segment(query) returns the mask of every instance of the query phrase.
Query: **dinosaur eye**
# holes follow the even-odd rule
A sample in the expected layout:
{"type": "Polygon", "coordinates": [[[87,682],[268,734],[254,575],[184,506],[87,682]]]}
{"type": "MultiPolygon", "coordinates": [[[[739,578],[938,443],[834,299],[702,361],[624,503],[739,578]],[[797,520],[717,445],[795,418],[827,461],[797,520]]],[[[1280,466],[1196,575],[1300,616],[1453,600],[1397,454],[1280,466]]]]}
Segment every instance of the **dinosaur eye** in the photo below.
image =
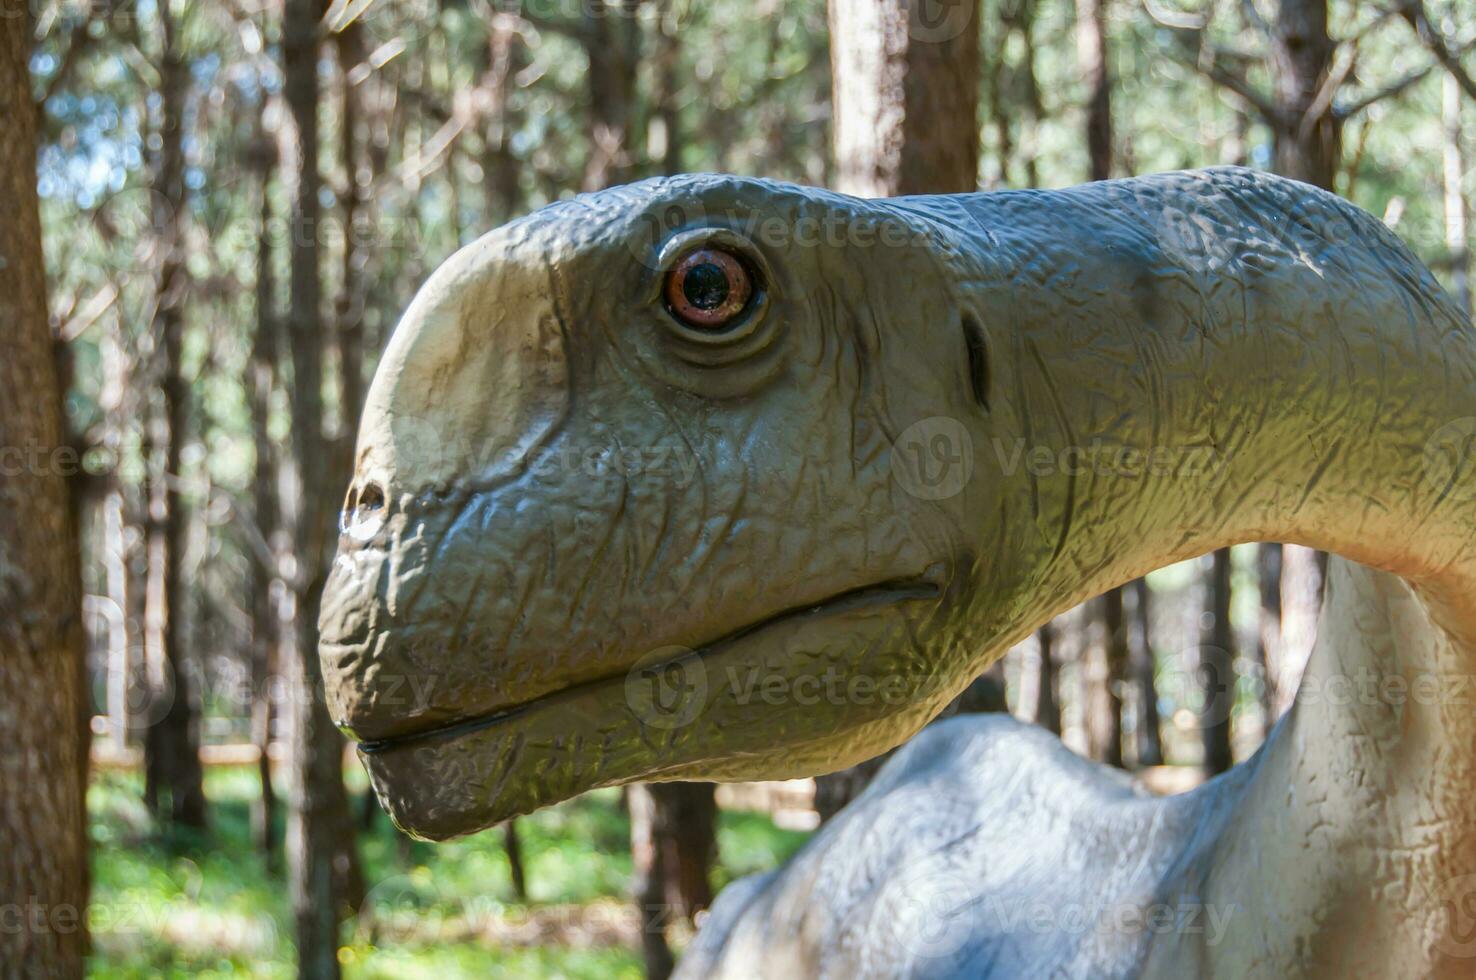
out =
{"type": "Polygon", "coordinates": [[[668,274],[665,289],[665,298],[670,311],[685,324],[705,331],[721,331],[736,319],[747,307],[753,292],[752,279],[743,262],[732,253],[717,249],[699,249],[685,256],[668,274]]]}

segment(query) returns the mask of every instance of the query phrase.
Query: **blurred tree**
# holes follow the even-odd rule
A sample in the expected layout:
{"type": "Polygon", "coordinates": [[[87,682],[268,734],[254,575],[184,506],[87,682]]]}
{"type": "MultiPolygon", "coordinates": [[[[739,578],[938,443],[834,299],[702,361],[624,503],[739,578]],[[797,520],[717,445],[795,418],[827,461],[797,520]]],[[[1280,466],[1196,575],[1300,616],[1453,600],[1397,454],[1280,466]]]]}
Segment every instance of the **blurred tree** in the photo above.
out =
{"type": "MultiPolygon", "coordinates": [[[[603,89],[598,96],[591,89],[589,151],[583,178],[584,189],[598,189],[649,168],[662,172],[679,161],[681,137],[674,80],[681,55],[675,24],[666,23],[670,3],[652,3],[659,51],[653,87],[644,94],[638,85],[637,72],[644,47],[644,32],[640,19],[642,0],[623,0],[619,3],[600,2],[588,8],[580,22],[540,22],[581,41],[590,59],[589,85],[603,89]],[[659,158],[642,167],[642,147],[634,142],[636,113],[641,101],[662,132],[659,158]]],[[[665,980],[675,965],[666,934],[667,925],[679,914],[691,920],[712,902],[711,869],[716,856],[716,806],[713,783],[674,782],[630,785],[624,792],[629,815],[634,897],[640,914],[643,954],[648,979],[665,980]]],[[[517,852],[515,837],[509,836],[509,859],[517,852]]],[[[645,149],[653,149],[649,134],[645,149]]],[[[511,821],[507,833],[517,833],[511,821]]]]}
{"type": "Polygon", "coordinates": [[[522,122],[521,115],[512,97],[518,73],[526,67],[527,49],[520,32],[518,19],[506,13],[497,13],[489,19],[487,41],[479,53],[486,65],[480,85],[482,116],[483,151],[482,156],[483,184],[488,205],[486,218],[490,222],[501,222],[512,219],[520,203],[520,167],[512,148],[512,141],[522,122]]]}
{"type": "Polygon", "coordinates": [[[1262,543],[1256,547],[1260,610],[1257,633],[1256,661],[1262,673],[1259,695],[1260,706],[1267,731],[1275,721],[1275,706],[1277,702],[1276,679],[1277,660],[1282,646],[1282,609],[1283,545],[1276,543],[1262,543]]]}
{"type": "Polygon", "coordinates": [[[270,429],[273,396],[278,382],[279,333],[274,272],[275,253],[273,236],[265,231],[274,226],[271,190],[279,161],[275,134],[267,126],[269,101],[263,92],[259,100],[256,138],[250,149],[250,164],[257,178],[260,228],[255,263],[255,322],[250,355],[250,405],[253,446],[252,510],[254,553],[250,562],[251,664],[251,739],[257,750],[260,792],[253,802],[252,821],[257,845],[270,867],[276,863],[273,833],[277,808],[270,758],[274,714],[273,691],[280,666],[281,617],[277,597],[285,585],[279,574],[283,546],[278,487],[281,477],[280,459],[270,429]]]}
{"type": "Polygon", "coordinates": [[[1111,79],[1107,13],[1109,0],[1076,0],[1077,53],[1083,82],[1087,85],[1086,128],[1090,180],[1106,180],[1112,176],[1114,153],[1112,113],[1112,83],[1111,79]]]}
{"type": "MultiPolygon", "coordinates": [[[[1349,102],[1339,97],[1357,79],[1356,68],[1368,33],[1386,18],[1380,17],[1342,42],[1330,35],[1328,0],[1278,0],[1273,18],[1265,19],[1254,3],[1241,3],[1238,12],[1261,42],[1261,49],[1249,55],[1220,44],[1211,37],[1212,16],[1168,16],[1159,11],[1154,15],[1179,38],[1187,63],[1241,100],[1270,130],[1273,137],[1273,169],[1280,174],[1333,190],[1343,161],[1343,131],[1348,122],[1384,100],[1400,95],[1428,75],[1433,65],[1425,64],[1349,102]],[[1250,69],[1258,62],[1271,75],[1271,94],[1254,84],[1250,69]]],[[[1437,57],[1464,75],[1444,37],[1430,30],[1420,33],[1437,57]]],[[[1401,9],[1413,23],[1425,23],[1419,3],[1406,0],[1401,9]]]]}
{"type": "Polygon", "coordinates": [[[978,116],[980,61],[979,0],[941,0],[935,3],[912,3],[901,0],[829,0],[837,190],[859,196],[880,197],[906,194],[967,192],[977,189],[979,153],[978,116]]]}
{"type": "Polygon", "coordinates": [[[1100,621],[1100,663],[1091,665],[1093,675],[1086,719],[1091,755],[1106,764],[1120,768],[1124,766],[1123,690],[1127,679],[1129,653],[1128,636],[1124,615],[1123,590],[1115,587],[1097,599],[1095,611],[1100,621]]]}
{"type": "Polygon", "coordinates": [[[1135,762],[1138,767],[1158,766],[1164,763],[1156,678],[1156,658],[1154,649],[1151,610],[1151,590],[1145,577],[1139,577],[1129,587],[1134,600],[1132,613],[1133,635],[1130,665],[1136,700],[1135,751],[1135,762]]]}
{"type": "Polygon", "coordinates": [[[1036,17],[1039,0],[1001,0],[996,5],[995,37],[981,54],[984,66],[989,126],[994,136],[993,148],[997,170],[997,184],[1010,187],[1017,148],[1023,158],[1023,186],[1030,187],[1040,186],[1038,131],[1045,112],[1037,73],[1036,17]],[[1018,60],[1012,63],[1010,53],[1018,47],[1018,60]],[[1015,128],[1017,121],[1020,131],[1017,139],[1015,128]]]}
{"type": "Polygon", "coordinates": [[[296,930],[300,977],[338,978],[338,927],[347,910],[362,904],[362,888],[342,772],[343,740],[328,714],[317,653],[317,619],[336,519],[339,487],[329,483],[335,467],[322,465],[333,453],[324,431],[324,348],[330,342],[322,315],[321,244],[323,235],[318,112],[321,95],[318,73],[323,6],[318,0],[286,0],[283,25],[284,97],[292,125],[289,318],[294,466],[299,497],[295,560],[297,582],[294,655],[287,660],[291,774],[286,846],[296,930]]]}
{"type": "Polygon", "coordinates": [[[1462,93],[1459,79],[1454,73],[1447,73],[1443,80],[1442,107],[1444,141],[1442,158],[1443,164],[1445,239],[1450,255],[1452,293],[1458,306],[1470,317],[1472,309],[1470,283],[1470,252],[1468,240],[1468,206],[1464,184],[1467,171],[1462,120],[1462,93]]]}
{"type": "Polygon", "coordinates": [[[519,14],[539,29],[556,33],[579,43],[586,58],[585,91],[588,116],[588,151],[583,171],[582,189],[589,191],[627,182],[635,172],[634,148],[631,142],[638,110],[637,77],[642,51],[641,9],[647,0],[591,0],[575,6],[577,14],[547,16],[537,4],[520,4],[519,14]]]}
{"type": "Polygon", "coordinates": [[[148,471],[149,490],[147,619],[150,657],[156,668],[154,697],[163,710],[145,737],[146,800],[159,818],[185,827],[204,828],[207,822],[202,770],[199,759],[199,719],[193,681],[197,676],[185,634],[185,611],[189,599],[182,580],[186,527],[181,460],[186,434],[190,390],[182,365],[189,285],[185,259],[185,115],[189,81],[188,66],[181,44],[181,25],[169,1],[158,5],[159,142],[151,200],[159,254],[153,329],[161,406],[152,412],[153,444],[158,456],[148,471]]]}
{"type": "MultiPolygon", "coordinates": [[[[925,4],[894,0],[829,0],[836,190],[864,197],[975,191],[978,186],[979,150],[980,0],[954,0],[925,4]]],[[[823,820],[836,813],[859,794],[887,758],[886,754],[856,766],[816,778],[816,807],[823,820]]],[[[1002,676],[998,668],[976,682],[1001,687],[990,703],[1003,703],[1002,676]]]]}
{"type": "Polygon", "coordinates": [[[0,118],[7,121],[6,139],[0,141],[0,287],[0,444],[9,462],[0,468],[0,504],[7,518],[0,544],[0,782],[0,890],[12,924],[0,929],[0,975],[10,977],[81,978],[87,937],[87,839],[85,827],[86,730],[78,724],[85,700],[78,537],[68,496],[68,477],[76,462],[67,453],[62,391],[47,313],[46,279],[37,193],[36,118],[30,74],[31,20],[23,6],[0,18],[0,118]]]}
{"type": "Polygon", "coordinates": [[[1236,687],[1234,636],[1230,615],[1231,608],[1232,568],[1230,548],[1221,548],[1213,553],[1208,562],[1210,572],[1205,585],[1205,603],[1201,626],[1198,666],[1203,698],[1199,720],[1204,756],[1203,768],[1208,776],[1226,772],[1233,764],[1232,737],[1236,687]]]}
{"type": "Polygon", "coordinates": [[[1055,623],[1047,623],[1036,632],[1038,647],[1038,677],[1035,702],[1033,708],[1033,719],[1035,723],[1057,735],[1061,735],[1061,713],[1057,690],[1056,654],[1054,649],[1055,623]]]}

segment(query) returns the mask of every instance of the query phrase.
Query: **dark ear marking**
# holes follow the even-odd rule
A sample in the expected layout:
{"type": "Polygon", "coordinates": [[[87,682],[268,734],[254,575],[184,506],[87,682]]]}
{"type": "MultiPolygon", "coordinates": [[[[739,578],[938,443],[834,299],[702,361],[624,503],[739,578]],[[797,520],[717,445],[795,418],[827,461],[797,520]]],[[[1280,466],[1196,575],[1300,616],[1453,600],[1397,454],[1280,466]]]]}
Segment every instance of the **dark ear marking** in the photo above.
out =
{"type": "Polygon", "coordinates": [[[977,404],[987,412],[989,407],[988,355],[982,328],[972,314],[965,313],[960,321],[967,353],[969,377],[973,396],[977,404]]]}

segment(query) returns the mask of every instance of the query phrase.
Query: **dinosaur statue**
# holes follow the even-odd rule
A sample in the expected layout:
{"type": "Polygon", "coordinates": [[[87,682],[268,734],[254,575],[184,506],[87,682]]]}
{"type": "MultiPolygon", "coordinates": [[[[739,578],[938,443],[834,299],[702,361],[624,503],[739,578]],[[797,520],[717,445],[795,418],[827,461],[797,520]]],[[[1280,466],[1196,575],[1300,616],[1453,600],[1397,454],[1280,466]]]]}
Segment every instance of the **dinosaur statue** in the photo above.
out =
{"type": "Polygon", "coordinates": [[[1336,553],[1321,633],[1300,699],[1255,759],[1186,796],[1155,800],[1005,717],[956,718],[933,727],[899,753],[865,794],[780,871],[727,889],[681,965],[686,976],[1301,977],[1468,977],[1476,973],[1476,716],[1468,687],[1476,651],[1476,490],[1465,451],[1476,424],[1476,334],[1426,270],[1380,222],[1326,192],[1245,169],[1214,169],[1039,191],[865,201],[773,182],[700,175],[646,182],[556,204],[490,234],[451,258],[421,290],[392,339],[368,396],[338,554],[323,601],[321,655],[332,713],[359,745],[378,795],[399,826],[430,840],[456,836],[598,787],[638,780],[784,778],[837,770],[907,741],[1004,650],[1060,611],[1155,568],[1237,542],[1281,539],[1336,553]]]}

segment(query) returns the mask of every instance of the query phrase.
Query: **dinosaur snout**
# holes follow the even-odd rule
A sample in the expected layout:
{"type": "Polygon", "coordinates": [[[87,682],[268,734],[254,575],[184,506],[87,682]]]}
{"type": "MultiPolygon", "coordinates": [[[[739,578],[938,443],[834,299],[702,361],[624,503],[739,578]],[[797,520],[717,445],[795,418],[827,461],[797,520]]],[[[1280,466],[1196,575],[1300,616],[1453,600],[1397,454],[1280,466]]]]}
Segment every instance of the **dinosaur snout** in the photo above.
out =
{"type": "Polygon", "coordinates": [[[346,493],[340,520],[340,546],[322,602],[320,655],[334,718],[360,737],[372,739],[454,717],[466,709],[465,698],[496,703],[515,668],[503,669],[501,621],[485,622],[472,615],[472,605],[503,613],[503,602],[486,597],[496,589],[518,596],[519,571],[500,561],[525,547],[508,507],[522,490],[510,487],[531,455],[557,434],[570,402],[565,340],[541,259],[515,240],[495,232],[453,256],[422,288],[400,322],[378,368],[361,415],[354,479],[346,493]]]}
{"type": "Polygon", "coordinates": [[[568,407],[568,377],[565,341],[544,271],[490,236],[458,253],[421,290],[396,330],[368,394],[360,427],[355,481],[346,504],[346,530],[373,517],[385,503],[406,496],[485,487],[512,472],[561,422],[568,407]]]}

